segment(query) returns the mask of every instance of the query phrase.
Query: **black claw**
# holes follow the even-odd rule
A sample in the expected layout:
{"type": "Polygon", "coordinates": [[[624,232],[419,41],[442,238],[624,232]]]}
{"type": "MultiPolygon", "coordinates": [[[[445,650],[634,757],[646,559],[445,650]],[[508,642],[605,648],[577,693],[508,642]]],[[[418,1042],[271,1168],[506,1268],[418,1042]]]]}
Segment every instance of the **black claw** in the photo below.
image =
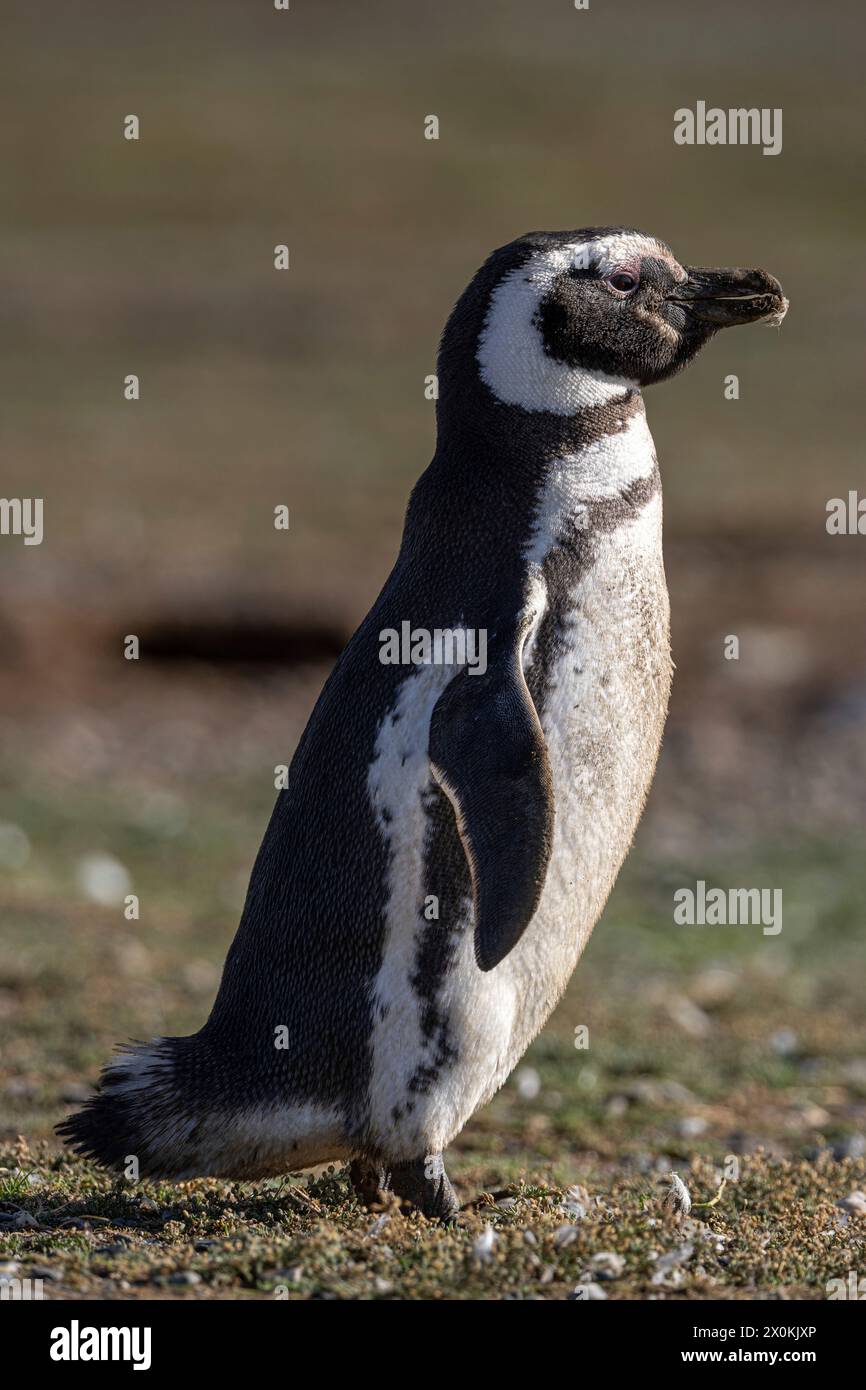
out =
{"type": "Polygon", "coordinates": [[[445,1170],[441,1155],[437,1154],[403,1163],[386,1166],[369,1160],[355,1159],[350,1166],[350,1176],[354,1189],[363,1202],[369,1206],[378,1201],[389,1191],[418,1208],[427,1217],[438,1220],[445,1224],[452,1224],[458,1216],[460,1208],[456,1195],[445,1170]]]}

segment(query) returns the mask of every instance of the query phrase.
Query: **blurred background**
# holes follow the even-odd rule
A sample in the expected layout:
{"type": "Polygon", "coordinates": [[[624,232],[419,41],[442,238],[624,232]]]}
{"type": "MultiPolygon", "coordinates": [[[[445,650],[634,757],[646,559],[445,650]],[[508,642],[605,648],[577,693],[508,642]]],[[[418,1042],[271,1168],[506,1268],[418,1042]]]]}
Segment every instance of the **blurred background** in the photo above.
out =
{"type": "Polygon", "coordinates": [[[515,1078],[460,1139],[456,1175],[570,1167],[576,1154],[642,1167],[695,1152],[866,1153],[866,1039],[863,1026],[866,767],[865,539],[826,534],[826,502],[863,484],[862,415],[862,8],[743,0],[699,11],[684,1],[593,3],[580,13],[567,0],[330,4],[172,4],[93,3],[22,8],[5,16],[0,241],[2,495],[45,498],[44,544],[0,537],[0,1137],[46,1136],[120,1039],[196,1030],[206,1018],[273,798],[273,766],[288,761],[329,668],[389,573],[410,488],[434,450],[434,412],[423,391],[449,307],[491,249],[530,229],[625,223],[662,237],[690,264],[763,265],[780,278],[793,305],[783,327],[723,334],[679,380],[648,393],[647,407],[662,466],[676,681],[662,762],[636,845],[564,1003],[515,1078]],[[674,145],[674,110],[696,104],[784,108],[783,152],[674,145]],[[771,938],[754,926],[675,927],[672,892],[701,879],[713,886],[782,888],[785,927],[771,938]],[[140,636],[141,660],[123,660],[124,635],[140,636]],[[273,270],[275,244],[290,246],[291,270],[273,270]],[[141,400],[123,400],[126,374],[140,375],[141,400]],[[140,141],[123,140],[123,118],[140,117],[140,141]],[[140,920],[123,918],[126,894],[140,895],[140,920]],[[273,529],[276,505],[290,507],[290,531],[273,529]],[[440,140],[423,139],[426,115],[439,116],[440,140]],[[739,661],[724,660],[725,636],[740,637],[739,661]],[[740,400],[725,400],[724,377],[739,376],[740,400]],[[572,1046],[579,1024],[590,1028],[589,1051],[572,1046]]]}

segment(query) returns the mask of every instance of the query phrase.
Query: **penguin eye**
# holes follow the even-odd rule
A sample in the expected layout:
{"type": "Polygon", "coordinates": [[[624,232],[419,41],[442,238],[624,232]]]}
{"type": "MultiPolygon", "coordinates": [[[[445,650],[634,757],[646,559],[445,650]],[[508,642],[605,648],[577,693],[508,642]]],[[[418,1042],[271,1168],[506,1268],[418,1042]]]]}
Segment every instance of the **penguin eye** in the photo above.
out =
{"type": "Polygon", "coordinates": [[[634,272],[622,270],[615,272],[607,277],[607,283],[615,290],[622,293],[629,293],[636,289],[639,283],[638,277],[634,272]]]}

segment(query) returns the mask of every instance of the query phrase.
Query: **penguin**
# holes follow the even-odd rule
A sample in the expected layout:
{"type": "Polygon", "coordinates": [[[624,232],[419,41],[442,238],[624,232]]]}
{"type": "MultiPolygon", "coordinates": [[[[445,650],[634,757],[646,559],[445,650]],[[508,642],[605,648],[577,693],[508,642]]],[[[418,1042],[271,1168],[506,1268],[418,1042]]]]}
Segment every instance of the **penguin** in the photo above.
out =
{"type": "Polygon", "coordinates": [[[335,665],[301,737],[252,871],[246,901],[211,1015],[198,1034],[133,1045],[108,1062],[95,1095],[58,1130],[75,1150],[117,1170],[136,1158],[139,1175],[181,1180],[204,1175],[249,1180],[344,1161],[356,1190],[367,1203],[385,1191],[446,1222],[459,1210],[441,1155],[471,1117],[502,1085],[561,998],[627,854],[655,770],[671,685],[668,596],[663,563],[661,479],[641,391],[676,374],[723,327],[754,322],[779,323],[789,307],[777,280],[764,270],[684,268],[665,243],[632,228],[529,233],[492,252],[458,300],[439,344],[436,454],[411,493],[399,555],[381,593],[335,665]]]}

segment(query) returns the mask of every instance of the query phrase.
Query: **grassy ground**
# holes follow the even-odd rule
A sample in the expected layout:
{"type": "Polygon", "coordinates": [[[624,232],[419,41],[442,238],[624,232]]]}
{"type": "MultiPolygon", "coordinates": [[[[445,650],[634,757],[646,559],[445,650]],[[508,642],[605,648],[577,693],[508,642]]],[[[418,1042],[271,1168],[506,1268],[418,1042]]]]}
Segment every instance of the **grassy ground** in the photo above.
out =
{"type": "MultiPolygon", "coordinates": [[[[738,1183],[727,1186],[716,1206],[697,1208],[688,1216],[664,1206],[665,1185],[644,1176],[601,1176],[563,1191],[542,1174],[483,1194],[450,1230],[390,1206],[372,1213],[357,1204],[343,1172],[330,1170],[304,1184],[275,1182],[255,1187],[203,1181],[172,1187],[148,1183],[127,1190],[74,1160],[33,1154],[23,1145],[0,1156],[11,1167],[0,1175],[4,1209],[27,1210],[26,1228],[4,1238],[0,1272],[42,1278],[47,1297],[148,1298],[179,1297],[424,1299],[579,1298],[825,1298],[827,1282],[862,1264],[864,1221],[853,1222],[835,1206],[835,1193],[866,1184],[866,1160],[791,1162],[756,1154],[744,1162],[738,1183]]],[[[712,1201],[720,1187],[718,1169],[698,1161],[683,1174],[695,1200],[712,1201]]],[[[462,1163],[461,1178],[481,1184],[491,1165],[462,1163]]]]}
{"type": "Polygon", "coordinates": [[[270,1297],[281,1286],[289,1297],[569,1297],[581,1280],[597,1284],[608,1297],[825,1297],[826,1283],[862,1263],[866,1220],[837,1204],[866,1185],[866,1046],[862,1018],[863,943],[859,916],[866,875],[857,842],[763,844],[697,865],[651,853],[651,820],[553,1020],[499,1096],[469,1124],[447,1159],[466,1212],[456,1230],[443,1232],[419,1217],[359,1210],[342,1172],[264,1184],[121,1185],[60,1151],[50,1138],[52,1124],[86,1092],[86,1083],[119,1039],[194,1030],[205,1018],[236,917],[236,901],[269,797],[248,783],[229,811],[226,787],[200,789],[182,834],[177,804],[163,799],[143,823],[140,803],[118,795],[59,805],[53,794],[13,808],[39,838],[39,853],[19,876],[0,958],[0,999],[5,1035],[0,1083],[5,1102],[0,1180],[0,1257],[45,1280],[51,1297],[270,1297]],[[672,924],[672,888],[700,877],[719,884],[784,883],[784,926],[778,937],[754,927],[678,927],[672,924]],[[140,923],[126,923],[117,909],[84,903],[76,875],[84,850],[109,846],[133,872],[143,905],[140,923]],[[671,1170],[685,1179],[695,1204],[689,1217],[663,1208],[671,1170]]]}

